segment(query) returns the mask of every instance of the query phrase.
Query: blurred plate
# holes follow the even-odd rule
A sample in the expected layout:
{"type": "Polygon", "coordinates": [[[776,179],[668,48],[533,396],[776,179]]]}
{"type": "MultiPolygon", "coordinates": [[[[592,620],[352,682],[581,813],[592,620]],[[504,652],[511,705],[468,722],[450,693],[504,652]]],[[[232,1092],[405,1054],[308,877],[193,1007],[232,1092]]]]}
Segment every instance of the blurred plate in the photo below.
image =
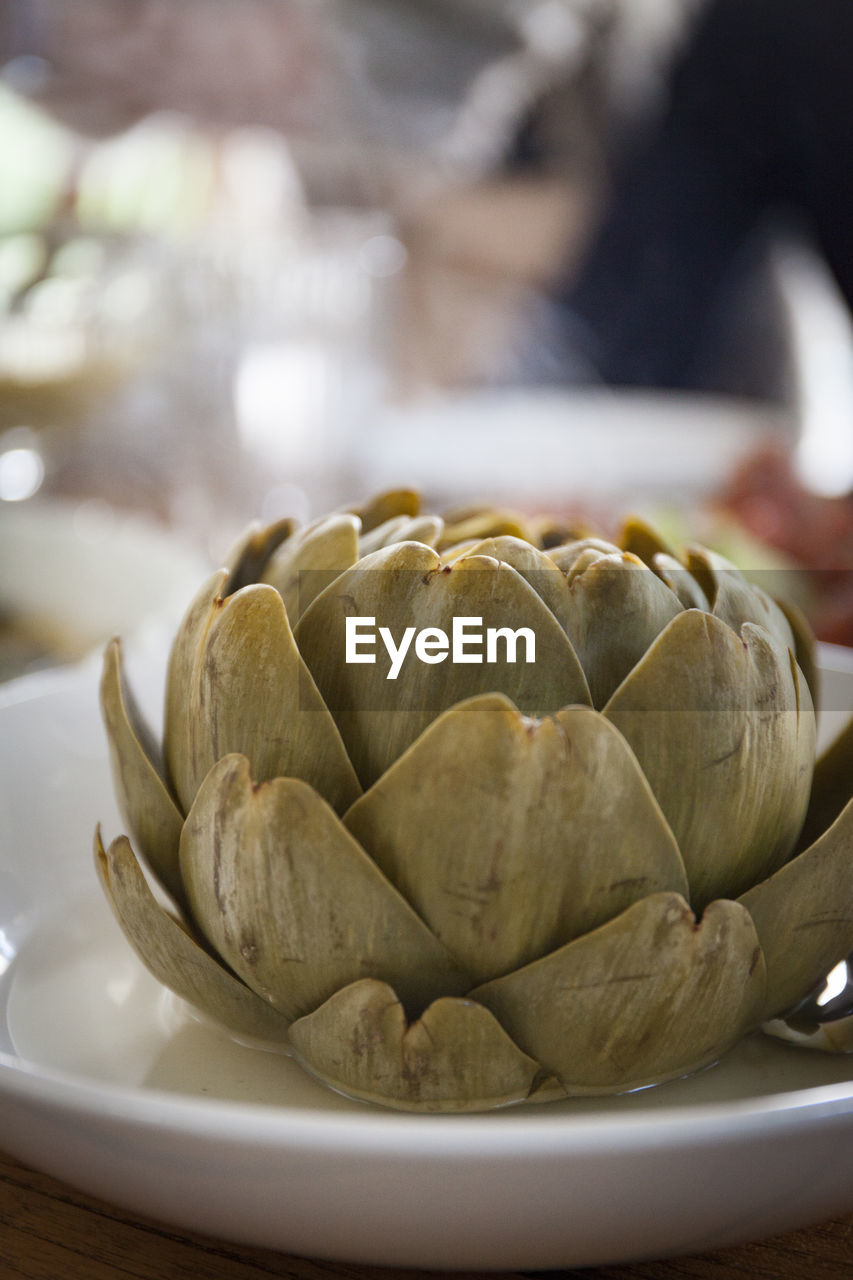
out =
{"type": "Polygon", "coordinates": [[[723,483],[740,460],[766,438],[791,438],[791,419],[770,407],[707,396],[604,391],[567,391],[514,389],[423,400],[389,412],[358,438],[354,459],[365,489],[404,483],[419,486],[431,497],[450,502],[473,496],[535,508],[581,501],[630,502],[668,500],[686,504],[708,495],[723,483]]]}
{"type": "Polygon", "coordinates": [[[148,620],[177,618],[208,571],[202,556],[174,535],[137,517],[120,514],[101,501],[75,502],[37,500],[20,504],[0,504],[0,679],[8,679],[32,668],[80,658],[114,634],[132,637],[148,620]]]}
{"type": "MultiPolygon", "coordinates": [[[[714,1067],[685,1080],[619,1097],[579,1099],[471,1116],[404,1115],[351,1102],[322,1088],[281,1055],[247,1048],[195,1019],[145,972],[123,940],[96,885],[90,850],[95,821],[102,820],[109,838],[119,829],[97,708],[97,665],[93,662],[37,678],[0,691],[0,1056],[0,1143],[14,1155],[101,1198],[180,1227],[305,1255],[405,1267],[484,1269],[565,1268],[708,1250],[786,1230],[853,1209],[853,1059],[810,1052],[755,1036],[714,1067]]],[[[825,652],[828,691],[836,708],[853,706],[853,662],[848,652],[825,652]]],[[[163,655],[131,673],[146,702],[160,697],[163,655]]]]}

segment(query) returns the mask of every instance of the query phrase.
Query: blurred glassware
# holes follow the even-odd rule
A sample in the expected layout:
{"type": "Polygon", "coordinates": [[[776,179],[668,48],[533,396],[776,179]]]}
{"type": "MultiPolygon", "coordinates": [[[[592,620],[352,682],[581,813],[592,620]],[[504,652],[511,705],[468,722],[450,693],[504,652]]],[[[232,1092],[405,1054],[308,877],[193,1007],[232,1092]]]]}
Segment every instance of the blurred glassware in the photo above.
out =
{"type": "MultiPolygon", "coordinates": [[[[260,512],[269,519],[285,511],[306,516],[314,506],[342,500],[349,441],[374,405],[382,382],[377,317],[406,256],[385,215],[362,209],[310,210],[285,140],[268,129],[238,129],[216,136],[172,115],[160,115],[109,141],[62,151],[63,129],[38,120],[30,137],[29,178],[36,189],[45,169],[53,176],[54,202],[28,225],[0,236],[0,477],[0,501],[21,501],[36,493],[103,499],[124,509],[141,510],[191,534],[220,554],[240,527],[260,512]]],[[[17,101],[10,107],[16,121],[36,112],[17,101]]],[[[8,155],[0,146],[0,188],[8,155]]],[[[9,98],[0,89],[0,120],[9,98]]]]}
{"type": "MultiPolygon", "coordinates": [[[[439,387],[509,383],[520,376],[519,331],[549,350],[541,303],[548,274],[586,229],[593,180],[588,144],[567,194],[564,170],[539,203],[529,184],[502,201],[484,180],[506,160],[535,104],[584,78],[591,64],[609,61],[615,81],[630,79],[649,58],[629,51],[668,45],[696,4],[688,0],[530,0],[323,0],[182,0],[79,0],[73,11],[61,0],[0,0],[21,19],[6,78],[66,120],[95,132],[124,131],[99,143],[49,121],[0,86],[0,110],[14,110],[18,143],[0,146],[0,229],[39,232],[43,262],[0,321],[0,348],[25,311],[31,349],[78,352],[84,374],[63,384],[51,401],[45,376],[9,393],[0,454],[13,475],[23,428],[38,438],[24,447],[31,471],[14,481],[19,488],[99,497],[152,512],[221,550],[245,519],[332,507],[364,483],[377,411],[389,388],[405,396],[439,387]],[[4,164],[30,196],[3,221],[4,164]]],[[[581,134],[571,98],[559,111],[575,146],[581,134]]]]}

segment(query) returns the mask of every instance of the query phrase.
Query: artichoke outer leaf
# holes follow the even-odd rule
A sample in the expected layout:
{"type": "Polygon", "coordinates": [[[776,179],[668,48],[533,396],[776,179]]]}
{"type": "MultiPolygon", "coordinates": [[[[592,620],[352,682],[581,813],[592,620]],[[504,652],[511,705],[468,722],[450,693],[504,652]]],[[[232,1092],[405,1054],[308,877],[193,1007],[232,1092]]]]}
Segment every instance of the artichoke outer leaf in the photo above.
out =
{"type": "Polygon", "coordinates": [[[800,848],[804,849],[811,845],[831,826],[853,795],[853,718],[816,760],[808,809],[800,838],[800,848]]]}
{"type": "Polygon", "coordinates": [[[685,608],[694,608],[710,612],[710,606],[707,598],[699,583],[689,570],[676,558],[663,552],[655,556],[652,568],[657,575],[673,592],[685,608]]]}
{"type": "Polygon", "coordinates": [[[444,526],[444,521],[441,516],[423,514],[416,517],[409,518],[406,525],[402,526],[398,541],[416,541],[432,547],[436,546],[443,536],[444,526]]]}
{"type": "Polygon", "coordinates": [[[509,536],[531,543],[533,538],[527,518],[515,511],[485,507],[479,511],[445,517],[445,527],[437,546],[441,552],[456,544],[473,539],[477,541],[489,538],[509,536]]]}
{"type": "Polygon", "coordinates": [[[359,559],[359,540],[360,522],[355,515],[344,513],[336,513],[298,531],[280,545],[268,559],[259,578],[274,587],[282,597],[292,626],[319,593],[342,572],[359,559]]]}
{"type": "Polygon", "coordinates": [[[181,631],[173,649],[168,679],[165,742],[167,763],[183,808],[188,810],[204,778],[217,759],[236,751],[249,757],[256,781],[288,775],[303,779],[341,812],[350,805],[361,789],[334,722],[298,652],[281,596],[268,584],[251,585],[223,600],[213,581],[205,598],[192,604],[186,629],[181,631]]]}
{"type": "Polygon", "coordinates": [[[853,799],[828,829],[808,848],[767,879],[738,898],[753,920],[767,963],[768,983],[763,1019],[773,1019],[788,1012],[809,995],[837,963],[853,951],[853,799]]]}
{"type": "Polygon", "coordinates": [[[281,777],[253,786],[246,758],[233,754],[218,762],[208,775],[185,822],[180,847],[181,869],[193,918],[211,946],[243,980],[288,1017],[295,1018],[309,1012],[345,984],[363,977],[378,977],[393,983],[408,1007],[420,1009],[438,994],[465,992],[471,981],[343,826],[331,808],[304,781],[281,777]]]}
{"type": "Polygon", "coordinates": [[[441,552],[441,559],[442,567],[451,565],[473,551],[479,544],[477,539],[470,539],[445,548],[441,552]]]}
{"type": "Polygon", "coordinates": [[[160,905],[148,885],[127,837],[118,837],[105,852],[99,830],[94,843],[96,866],[106,897],[125,935],[142,962],[159,982],[239,1036],[283,1043],[287,1040],[288,1022],[212,957],[191,935],[184,924],[160,905]]]}
{"type": "Polygon", "coordinates": [[[632,748],[673,831],[686,866],[692,903],[700,908],[714,897],[734,897],[778,869],[794,849],[807,807],[814,758],[815,716],[808,688],[789,651],[761,628],[745,623],[740,637],[721,619],[689,609],[675,618],[606,704],[602,713],[619,729],[632,748]]]}
{"type": "Polygon", "coordinates": [[[561,546],[570,541],[589,536],[591,530],[590,526],[581,520],[574,521],[546,514],[544,515],[531,517],[530,528],[533,544],[547,552],[550,548],[561,546]]]}
{"type": "Polygon", "coordinates": [[[757,584],[748,580],[734,564],[718,553],[703,547],[694,546],[688,549],[686,560],[689,570],[700,584],[708,599],[712,614],[728,624],[738,634],[745,622],[762,627],[786,647],[795,652],[796,644],[794,633],[786,615],[776,602],[757,584]]]}
{"type": "Polygon", "coordinates": [[[536,593],[512,567],[482,556],[467,556],[444,568],[436,551],[417,543],[403,543],[374,552],[344,574],[313,603],[296,628],[296,640],[322,696],[333,715],[363,787],[372,785],[441,712],[478,692],[504,692],[526,714],[547,715],[570,703],[590,704],[588,688],[581,666],[562,628],[536,593]],[[482,628],[530,628],[535,634],[535,662],[526,663],[523,639],[518,661],[509,662],[502,647],[497,662],[457,663],[448,658],[439,664],[426,665],[410,650],[396,679],[387,679],[391,663],[377,634],[385,626],[398,643],[406,628],[441,628],[450,638],[455,617],[480,617],[482,628]],[[351,615],[376,618],[375,664],[352,664],[344,662],[346,618],[351,615]]]}
{"type": "Polygon", "coordinates": [[[820,673],[815,636],[805,615],[799,607],[791,601],[774,598],[774,604],[781,610],[790,628],[794,641],[794,653],[797,663],[804,675],[809,687],[815,707],[820,704],[820,673]]]}
{"type": "Polygon", "coordinates": [[[757,1024],[764,998],[765,974],[760,946],[749,913],[736,903],[719,899],[709,906],[699,924],[682,896],[665,892],[642,900],[605,925],[518,971],[473,990],[470,997],[489,1007],[517,1044],[557,1077],[568,1094],[626,1091],[677,1077],[714,1062],[757,1024]]]}
{"type": "Polygon", "coordinates": [[[429,546],[435,546],[441,538],[444,526],[442,517],[432,515],[410,516],[400,515],[393,518],[371,530],[360,539],[359,556],[363,557],[383,547],[392,545],[397,542],[410,541],[419,542],[429,546]]]}
{"type": "Polygon", "coordinates": [[[172,643],[167,671],[164,725],[164,764],[168,780],[184,811],[190,806],[198,785],[195,757],[203,750],[204,726],[194,711],[194,694],[199,678],[198,670],[207,635],[216,612],[227,594],[228,570],[223,568],[211,575],[200,587],[184,614],[172,643]]]}
{"type": "Polygon", "coordinates": [[[451,506],[444,509],[442,515],[445,524],[457,525],[474,519],[485,518],[492,518],[495,514],[496,508],[488,502],[474,500],[466,502],[458,502],[451,506]]]}
{"type": "Polygon", "coordinates": [[[366,534],[392,519],[401,516],[414,517],[419,514],[421,507],[421,496],[416,490],[404,488],[385,490],[375,495],[362,506],[351,508],[350,512],[360,518],[362,534],[366,534]]]}
{"type": "Polygon", "coordinates": [[[613,542],[592,535],[571,539],[571,540],[548,549],[547,554],[550,560],[564,573],[571,577],[577,565],[581,563],[585,566],[604,556],[620,556],[623,550],[613,542]]]}
{"type": "Polygon", "coordinates": [[[572,574],[569,585],[570,603],[567,619],[567,633],[586,673],[595,707],[601,708],[669,623],[684,610],[682,604],[674,592],[654,573],[634,557],[621,553],[616,556],[601,556],[581,572],[572,574]]]}
{"type": "Polygon", "coordinates": [[[179,904],[184,901],[178,858],[179,841],[183,817],[171,795],[162,773],[158,748],[140,712],[124,675],[121,642],[114,638],[105,650],[100,690],[101,708],[107,734],[114,787],[121,815],[144,859],[162,884],[179,904]]]}
{"type": "Polygon", "coordinates": [[[515,969],[615,916],[633,902],[663,889],[687,894],[686,875],[675,840],[629,747],[609,722],[587,707],[570,707],[538,722],[523,717],[503,695],[486,694],[464,701],[442,714],[344,816],[345,825],[438,937],[478,983],[515,969]]]}
{"type": "Polygon", "coordinates": [[[227,596],[260,579],[270,559],[282,544],[286,544],[297,531],[297,523],[288,517],[264,526],[254,522],[237,541],[227,554],[224,567],[225,579],[222,589],[222,595],[227,596]]]}
{"type": "Polygon", "coordinates": [[[618,537],[618,542],[623,551],[633,554],[651,569],[655,569],[656,558],[661,555],[677,560],[674,550],[661,536],[657,530],[640,516],[632,515],[625,519],[618,537]]]}
{"type": "Polygon", "coordinates": [[[311,1072],[342,1093],[398,1109],[431,1112],[458,1112],[484,1110],[526,1100],[540,1076],[539,1066],[513,1043],[489,1011],[471,1000],[445,997],[434,1001],[411,1026],[393,988],[382,982],[365,978],[338,991],[316,1011],[292,1024],[291,1042],[296,1055],[311,1072]]]}
{"type": "Polygon", "coordinates": [[[484,539],[470,548],[467,554],[487,556],[511,566],[535,591],[565,629],[569,607],[569,591],[565,575],[560,571],[547,554],[519,538],[506,535],[484,539]]]}

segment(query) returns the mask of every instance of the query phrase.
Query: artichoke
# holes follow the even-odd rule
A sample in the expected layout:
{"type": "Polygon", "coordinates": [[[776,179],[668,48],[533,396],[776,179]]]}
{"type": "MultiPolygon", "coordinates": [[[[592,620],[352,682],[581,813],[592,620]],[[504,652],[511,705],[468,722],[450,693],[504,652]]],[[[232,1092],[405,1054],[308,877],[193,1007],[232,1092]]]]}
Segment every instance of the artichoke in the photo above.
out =
{"type": "Polygon", "coordinates": [[[852,734],[815,765],[814,648],[806,624],[714,553],[693,547],[680,560],[645,523],[630,520],[617,543],[487,508],[423,516],[414,493],[400,490],[300,529],[287,522],[251,531],[192,601],[173,643],[167,678],[163,748],[153,740],[124,679],[119,640],[107,647],[100,695],[120,808],[140,860],[125,835],[94,848],[103,888],[128,938],[157,979],[239,1037],[278,1043],[333,1089],[405,1110],[458,1111],[648,1086],[711,1064],[746,1035],[793,1010],[853,947],[852,734]]]}

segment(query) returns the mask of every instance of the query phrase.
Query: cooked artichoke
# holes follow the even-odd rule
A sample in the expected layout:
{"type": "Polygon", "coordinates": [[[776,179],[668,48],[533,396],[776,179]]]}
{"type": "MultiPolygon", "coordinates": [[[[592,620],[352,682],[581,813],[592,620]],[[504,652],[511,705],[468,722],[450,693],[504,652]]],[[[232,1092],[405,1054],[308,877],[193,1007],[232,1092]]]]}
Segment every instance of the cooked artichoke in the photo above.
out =
{"type": "Polygon", "coordinates": [[[715,1061],[740,1039],[796,1007],[853,947],[853,810],[847,740],[815,770],[814,660],[808,627],[713,553],[695,547],[681,561],[640,521],[627,524],[620,544],[529,524],[511,513],[471,509],[446,520],[419,513],[416,495],[406,490],[297,530],[286,522],[250,534],[192,601],[174,642],[168,672],[162,754],[144,724],[123,676],[119,640],[107,648],[101,695],[120,807],[146,875],[125,835],[105,849],[96,834],[96,859],[106,894],[131,943],[159,981],[240,1036],[280,1042],[310,1071],[343,1093],[405,1109],[463,1111],[568,1095],[624,1091],[677,1077],[715,1061]]]}

